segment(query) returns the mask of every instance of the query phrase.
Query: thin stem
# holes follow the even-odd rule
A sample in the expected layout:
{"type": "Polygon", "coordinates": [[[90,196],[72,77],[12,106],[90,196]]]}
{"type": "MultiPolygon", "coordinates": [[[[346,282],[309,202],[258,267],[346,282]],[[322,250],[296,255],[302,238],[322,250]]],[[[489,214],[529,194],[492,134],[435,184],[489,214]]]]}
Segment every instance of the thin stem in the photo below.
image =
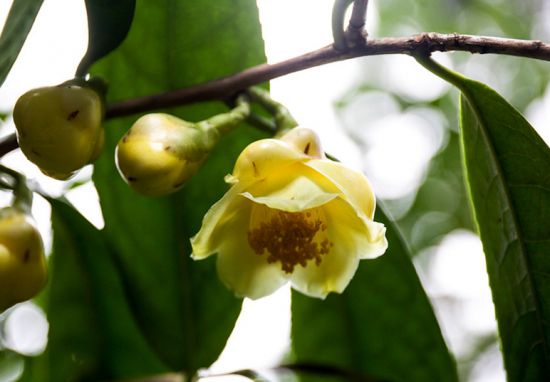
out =
{"type": "MultiPolygon", "coordinates": [[[[13,207],[16,208],[25,213],[30,213],[32,205],[32,199],[33,195],[31,191],[28,187],[26,183],[26,179],[24,175],[12,169],[7,167],[0,164],[0,176],[4,175],[8,175],[13,181],[13,186],[11,187],[13,191],[14,199],[12,203],[13,207]]],[[[6,181],[2,181],[3,185],[5,185],[6,181]]]]}
{"type": "Polygon", "coordinates": [[[202,130],[213,135],[212,145],[215,145],[219,136],[223,135],[231,131],[242,122],[247,119],[250,113],[250,104],[248,98],[244,96],[239,96],[236,101],[236,105],[233,109],[226,113],[216,115],[206,120],[196,123],[197,127],[202,130]]]}
{"type": "MultiPolygon", "coordinates": [[[[550,44],[535,40],[524,40],[453,34],[423,33],[409,37],[370,39],[368,44],[341,51],[337,50],[331,45],[276,64],[263,64],[245,70],[233,75],[190,87],[142,97],[125,100],[108,105],[106,115],[107,119],[188,104],[214,100],[223,100],[247,88],[285,75],[321,65],[357,57],[392,54],[407,54],[412,56],[434,52],[461,51],[480,54],[501,54],[550,61],[550,44]]],[[[11,135],[0,141],[0,157],[17,147],[15,135],[11,135]]]]}
{"type": "MultiPolygon", "coordinates": [[[[251,109],[250,113],[246,119],[246,122],[250,125],[256,128],[261,131],[263,131],[271,135],[276,133],[277,128],[274,122],[270,119],[258,114],[251,109]]],[[[234,108],[236,103],[235,104],[235,100],[230,100],[225,102],[229,107],[234,108]]]]}
{"type": "Polygon", "coordinates": [[[366,17],[367,14],[368,0],[355,0],[354,3],[351,16],[346,34],[347,41],[350,46],[362,45],[366,43],[366,39],[367,33],[365,29],[366,17]]]}
{"type": "Polygon", "coordinates": [[[467,89],[464,88],[464,81],[468,79],[461,74],[453,71],[441,65],[437,62],[431,58],[430,54],[418,54],[413,57],[417,60],[417,62],[428,70],[439,77],[457,87],[463,92],[467,92],[467,89]]]}
{"type": "Polygon", "coordinates": [[[367,9],[368,5],[368,0],[355,0],[354,5],[352,10],[352,14],[350,19],[349,26],[356,29],[360,29],[364,28],[366,20],[367,9]]]}
{"type": "Polygon", "coordinates": [[[252,87],[246,91],[253,100],[261,105],[274,116],[276,128],[276,133],[281,134],[297,126],[298,124],[287,108],[282,104],[272,99],[268,92],[258,87],[252,87]]]}
{"type": "Polygon", "coordinates": [[[344,50],[348,48],[346,37],[344,29],[344,21],[345,13],[348,7],[354,0],[335,0],[332,12],[332,30],[334,42],[334,48],[337,50],[344,50]]]}
{"type": "Polygon", "coordinates": [[[13,133],[8,135],[0,140],[0,157],[18,148],[19,147],[17,142],[16,135],[17,134],[13,133]]]}
{"type": "Polygon", "coordinates": [[[251,125],[262,131],[266,132],[272,135],[276,133],[277,127],[274,122],[269,119],[262,116],[253,112],[252,111],[246,121],[251,125]]]}

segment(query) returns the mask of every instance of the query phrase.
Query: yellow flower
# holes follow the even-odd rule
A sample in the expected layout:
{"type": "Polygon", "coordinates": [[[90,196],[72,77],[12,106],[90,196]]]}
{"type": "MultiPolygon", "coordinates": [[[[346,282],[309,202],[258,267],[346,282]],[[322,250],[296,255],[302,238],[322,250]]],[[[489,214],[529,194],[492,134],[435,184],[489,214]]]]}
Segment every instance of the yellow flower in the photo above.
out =
{"type": "Polygon", "coordinates": [[[233,184],[229,190],[205,215],[201,229],[191,240],[194,260],[203,259],[218,252],[217,269],[220,279],[238,295],[255,299],[268,295],[290,280],[292,287],[309,296],[324,298],[331,292],[341,293],[353,277],[360,259],[374,258],[383,254],[387,247],[384,225],[373,221],[375,198],[371,187],[365,176],[338,163],[325,159],[317,137],[311,130],[296,127],[280,139],[263,139],[250,144],[239,156],[232,175],[226,176],[226,182],[233,184]]]}

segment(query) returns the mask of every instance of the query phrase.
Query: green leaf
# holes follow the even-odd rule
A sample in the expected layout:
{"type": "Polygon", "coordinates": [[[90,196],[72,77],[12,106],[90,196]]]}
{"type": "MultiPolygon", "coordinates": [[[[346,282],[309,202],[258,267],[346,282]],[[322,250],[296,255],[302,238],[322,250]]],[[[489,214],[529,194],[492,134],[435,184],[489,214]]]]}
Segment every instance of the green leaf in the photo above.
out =
{"type": "Polygon", "coordinates": [[[25,381],[46,381],[107,380],[156,374],[168,370],[156,357],[149,348],[132,315],[128,306],[123,285],[113,261],[113,256],[101,233],[69,205],[59,201],[51,200],[54,235],[54,246],[50,261],[50,286],[44,303],[50,326],[47,352],[35,359],[30,359],[25,374],[25,381]]]}
{"type": "MultiPolygon", "coordinates": [[[[94,181],[98,191],[105,221],[105,230],[115,248],[134,313],[151,346],[172,369],[185,371],[189,374],[212,363],[222,350],[240,311],[241,301],[225,288],[217,278],[214,259],[195,262],[191,260],[189,238],[199,230],[204,213],[227,189],[222,177],[230,172],[238,153],[251,141],[264,136],[246,125],[223,139],[199,172],[177,195],[160,198],[148,198],[138,195],[123,182],[114,164],[114,152],[117,142],[138,116],[110,120],[106,125],[106,147],[94,170],[94,181]]],[[[169,0],[161,1],[138,1],[132,27],[127,38],[117,50],[92,68],[92,72],[106,78],[110,84],[107,101],[126,99],[191,85],[234,73],[265,61],[256,4],[253,0],[221,0],[213,2],[200,2],[169,0]]],[[[211,102],[169,110],[174,114],[187,120],[198,121],[228,110],[221,102],[211,102]]]]}
{"type": "MultiPolygon", "coordinates": [[[[378,379],[396,382],[457,381],[456,366],[447,349],[431,306],[416,274],[407,249],[393,223],[378,208],[375,220],[386,224],[389,248],[381,258],[362,261],[354,278],[343,294],[330,294],[325,301],[313,299],[294,292],[292,296],[292,345],[297,362],[331,365],[378,379]]],[[[322,380],[311,377],[303,378],[307,381],[322,380]]]]}
{"type": "Polygon", "coordinates": [[[107,0],[85,0],[88,20],[88,32],[89,38],[87,50],[78,67],[76,74],[78,76],[84,76],[87,72],[92,64],[106,55],[118,47],[127,35],[133,20],[136,0],[119,0],[115,1],[107,0]]]}
{"type": "Polygon", "coordinates": [[[22,47],[33,24],[37,14],[42,4],[43,0],[14,0],[12,4],[5,24],[0,37],[0,85],[2,85],[18,55],[22,47]]]}
{"type": "Polygon", "coordinates": [[[461,121],[463,153],[471,199],[484,249],[508,377],[510,381],[544,381],[550,374],[550,221],[548,213],[550,209],[550,149],[518,111],[492,89],[480,83],[464,78],[458,78],[458,83],[465,96],[461,97],[461,121]]]}

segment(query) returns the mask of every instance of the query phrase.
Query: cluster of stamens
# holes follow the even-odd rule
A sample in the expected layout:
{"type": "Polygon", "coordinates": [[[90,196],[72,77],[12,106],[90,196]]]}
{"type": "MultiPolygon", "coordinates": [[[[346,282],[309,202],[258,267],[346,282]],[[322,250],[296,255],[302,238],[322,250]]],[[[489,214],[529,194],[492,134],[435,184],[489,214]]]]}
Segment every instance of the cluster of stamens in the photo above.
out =
{"type": "MultiPolygon", "coordinates": [[[[314,260],[316,265],[320,264],[323,256],[328,254],[333,244],[323,232],[327,230],[327,224],[319,218],[318,214],[310,210],[302,212],[289,212],[261,207],[255,207],[265,209],[263,218],[256,224],[251,224],[251,228],[248,232],[248,243],[257,255],[262,255],[267,251],[267,263],[273,263],[279,261],[284,273],[292,273],[297,264],[305,267],[310,260],[314,260]]],[[[254,218],[250,223],[254,223],[254,218]]]]}

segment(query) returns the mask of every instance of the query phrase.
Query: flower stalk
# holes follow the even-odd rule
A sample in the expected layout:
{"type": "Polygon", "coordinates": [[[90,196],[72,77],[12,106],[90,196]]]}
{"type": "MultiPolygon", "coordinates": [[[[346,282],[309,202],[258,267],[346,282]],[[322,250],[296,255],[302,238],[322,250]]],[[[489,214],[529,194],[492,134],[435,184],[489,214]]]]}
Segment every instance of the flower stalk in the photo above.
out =
{"type": "Polygon", "coordinates": [[[0,182],[1,186],[12,190],[14,198],[12,204],[12,206],[21,212],[30,215],[32,204],[33,194],[27,185],[26,178],[24,175],[12,169],[0,164],[0,182]],[[9,180],[5,179],[5,174],[10,178],[9,180]]]}
{"type": "Polygon", "coordinates": [[[250,96],[251,100],[256,102],[265,108],[269,113],[273,115],[275,122],[275,132],[277,135],[281,135],[299,125],[286,107],[282,104],[272,99],[269,92],[259,87],[251,87],[245,92],[250,96]]]}

